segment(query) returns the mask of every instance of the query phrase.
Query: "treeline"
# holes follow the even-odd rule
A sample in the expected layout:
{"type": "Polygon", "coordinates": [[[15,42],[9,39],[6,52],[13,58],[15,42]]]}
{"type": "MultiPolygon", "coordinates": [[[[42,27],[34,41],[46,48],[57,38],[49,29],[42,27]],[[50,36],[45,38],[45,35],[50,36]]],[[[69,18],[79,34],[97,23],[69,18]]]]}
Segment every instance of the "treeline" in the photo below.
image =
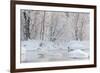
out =
{"type": "Polygon", "coordinates": [[[21,12],[21,40],[35,39],[36,40],[46,40],[50,41],[65,40],[89,40],[89,29],[90,31],[89,26],[90,26],[89,19],[89,13],[80,13],[76,12],[78,13],[72,12],[59,12],[49,11],[45,11],[29,10],[25,10],[23,9],[19,12],[21,12]]]}

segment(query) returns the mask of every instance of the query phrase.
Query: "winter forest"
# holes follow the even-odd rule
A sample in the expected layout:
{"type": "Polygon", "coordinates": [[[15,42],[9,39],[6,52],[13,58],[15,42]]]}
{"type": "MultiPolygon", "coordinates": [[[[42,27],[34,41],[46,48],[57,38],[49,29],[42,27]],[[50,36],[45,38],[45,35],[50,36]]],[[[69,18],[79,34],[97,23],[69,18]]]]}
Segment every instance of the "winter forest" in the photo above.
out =
{"type": "Polygon", "coordinates": [[[53,11],[35,10],[29,10],[21,9],[20,12],[20,23],[21,29],[20,27],[21,47],[21,63],[33,62],[37,62],[60,61],[78,60],[82,60],[89,59],[90,55],[89,54],[90,45],[89,47],[90,31],[90,23],[89,19],[90,14],[85,12],[69,12],[57,11],[53,11]]]}

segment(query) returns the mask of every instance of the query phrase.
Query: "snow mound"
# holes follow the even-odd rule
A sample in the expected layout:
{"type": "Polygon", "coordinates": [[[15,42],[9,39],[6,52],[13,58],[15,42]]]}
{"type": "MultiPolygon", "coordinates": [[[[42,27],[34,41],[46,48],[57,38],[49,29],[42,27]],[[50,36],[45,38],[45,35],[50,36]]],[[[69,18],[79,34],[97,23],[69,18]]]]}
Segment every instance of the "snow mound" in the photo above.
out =
{"type": "Polygon", "coordinates": [[[39,43],[41,43],[34,40],[29,40],[27,41],[23,41],[21,42],[21,46],[28,50],[35,50],[39,47],[39,43]]]}
{"type": "Polygon", "coordinates": [[[85,52],[79,49],[72,51],[68,53],[68,57],[73,58],[78,58],[76,59],[80,58],[78,59],[84,58],[88,58],[88,54],[85,52]]]}
{"type": "Polygon", "coordinates": [[[86,47],[86,45],[88,42],[89,41],[85,42],[87,41],[82,42],[84,41],[70,41],[68,44],[69,48],[72,49],[88,49],[89,48],[88,44],[86,47]],[[86,43],[86,44],[85,44],[85,43],[86,43]]]}

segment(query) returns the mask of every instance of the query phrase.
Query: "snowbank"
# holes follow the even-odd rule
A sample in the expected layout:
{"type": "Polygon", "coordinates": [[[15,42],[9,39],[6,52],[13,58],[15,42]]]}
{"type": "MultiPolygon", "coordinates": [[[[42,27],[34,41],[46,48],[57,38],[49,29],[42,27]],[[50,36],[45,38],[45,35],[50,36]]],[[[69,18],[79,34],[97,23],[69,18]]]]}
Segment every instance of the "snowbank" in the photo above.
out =
{"type": "Polygon", "coordinates": [[[22,49],[21,54],[21,61],[24,62],[35,62],[50,61],[58,61],[63,60],[78,59],[87,59],[89,58],[89,41],[78,41],[62,42],[55,42],[45,41],[33,40],[30,40],[26,41],[21,41],[21,51],[22,49]],[[87,49],[88,51],[86,51],[87,49]]]}

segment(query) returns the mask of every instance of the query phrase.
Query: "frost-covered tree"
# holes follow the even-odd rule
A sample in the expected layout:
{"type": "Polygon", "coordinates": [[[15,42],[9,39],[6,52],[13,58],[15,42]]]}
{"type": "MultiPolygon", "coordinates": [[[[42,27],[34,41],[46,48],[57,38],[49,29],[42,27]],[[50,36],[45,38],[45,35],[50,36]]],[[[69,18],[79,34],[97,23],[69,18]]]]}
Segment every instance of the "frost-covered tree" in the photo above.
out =
{"type": "Polygon", "coordinates": [[[79,26],[78,30],[79,30],[78,34],[79,40],[89,40],[89,32],[90,34],[89,29],[89,13],[82,13],[84,14],[81,13],[80,15],[78,24],[79,26]]]}
{"type": "Polygon", "coordinates": [[[30,14],[29,16],[30,12],[31,11],[23,11],[22,15],[23,13],[23,16],[24,20],[23,18],[24,23],[23,30],[24,36],[25,41],[26,40],[30,39],[30,14]]]}

